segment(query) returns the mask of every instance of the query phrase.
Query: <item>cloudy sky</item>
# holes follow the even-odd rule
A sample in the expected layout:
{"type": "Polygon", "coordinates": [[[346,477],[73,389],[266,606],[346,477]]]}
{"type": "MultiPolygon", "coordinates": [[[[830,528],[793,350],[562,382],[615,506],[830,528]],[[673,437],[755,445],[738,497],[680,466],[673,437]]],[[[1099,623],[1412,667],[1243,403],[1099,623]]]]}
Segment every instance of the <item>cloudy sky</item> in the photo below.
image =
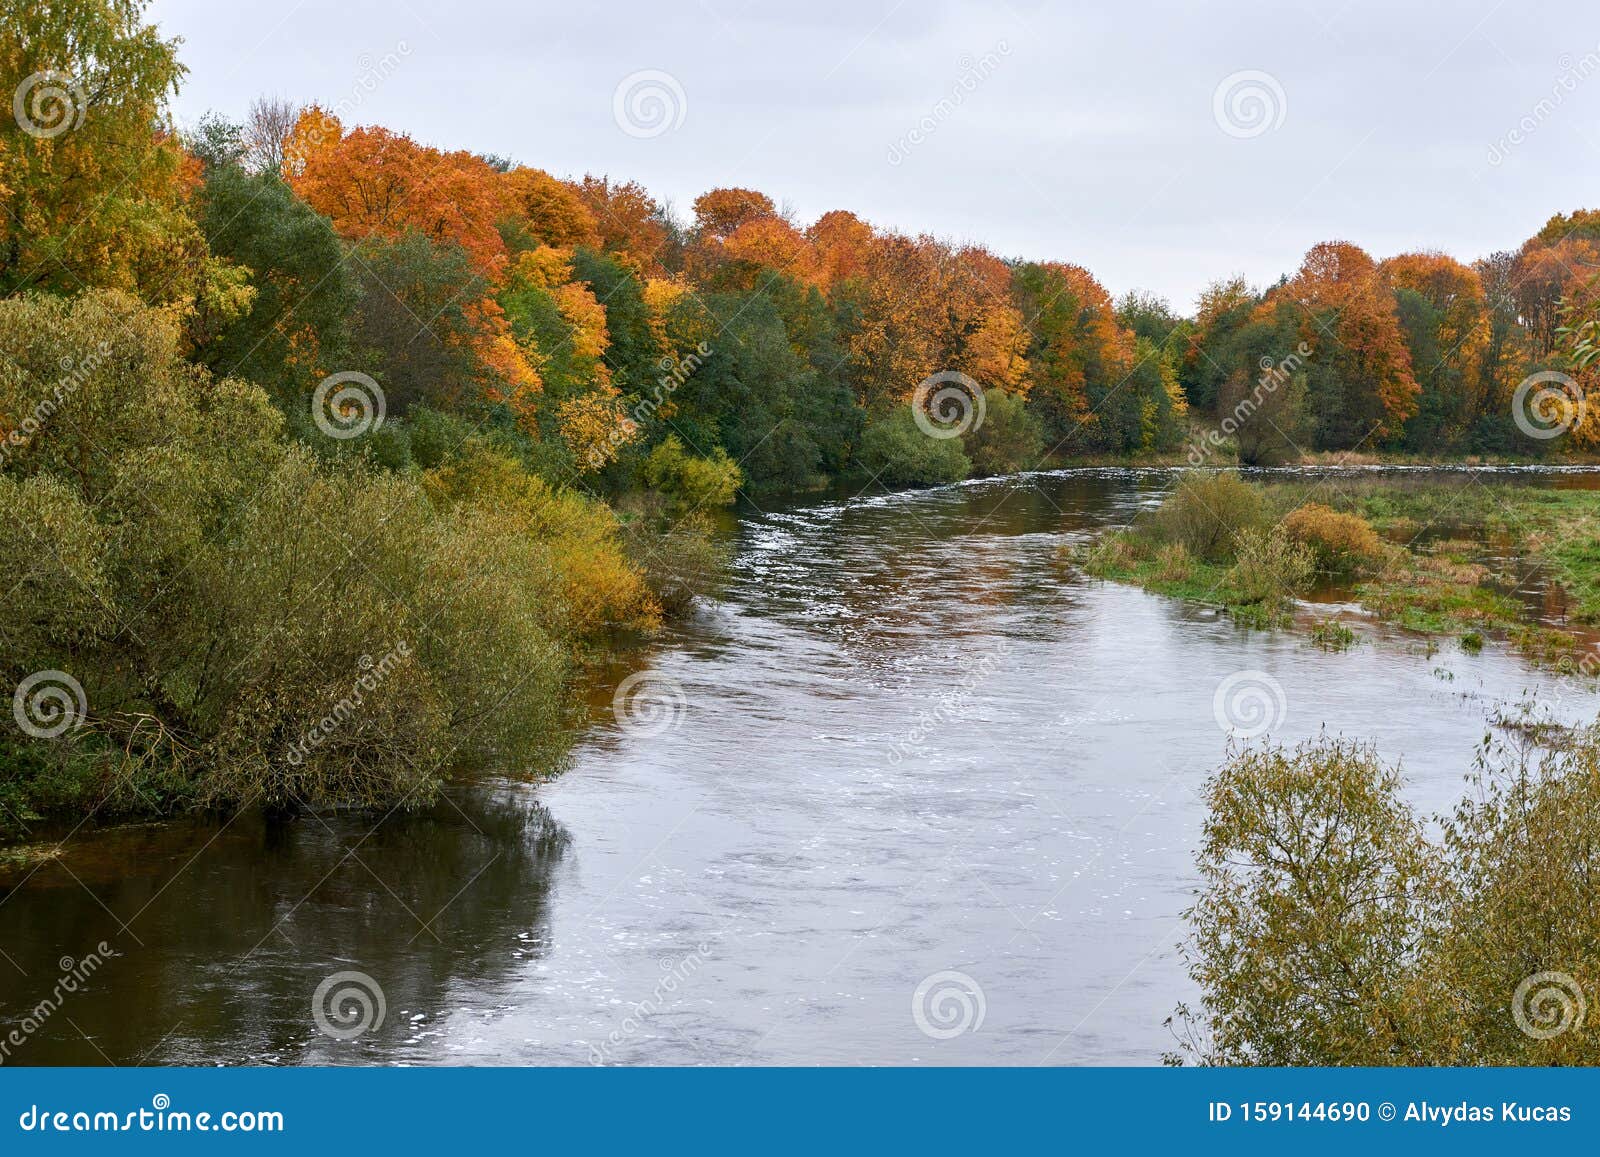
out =
{"type": "Polygon", "coordinates": [[[151,13],[168,34],[182,35],[190,74],[176,111],[188,123],[210,108],[240,116],[256,94],[271,93],[340,108],[349,123],[380,123],[432,144],[506,155],[565,176],[593,172],[638,180],[685,212],[696,194],[719,185],[755,186],[791,207],[802,224],[833,208],[850,208],[878,226],[980,242],[1002,255],[1081,262],[1114,291],[1148,288],[1187,311],[1202,284],[1228,272],[1270,283],[1317,240],[1347,238],[1380,255],[1436,247],[1466,259],[1518,244],[1556,211],[1600,204],[1600,6],[1587,2],[1423,0],[1072,4],[850,0],[557,3],[502,0],[314,0],[248,7],[205,0],[157,0],[151,13]]]}

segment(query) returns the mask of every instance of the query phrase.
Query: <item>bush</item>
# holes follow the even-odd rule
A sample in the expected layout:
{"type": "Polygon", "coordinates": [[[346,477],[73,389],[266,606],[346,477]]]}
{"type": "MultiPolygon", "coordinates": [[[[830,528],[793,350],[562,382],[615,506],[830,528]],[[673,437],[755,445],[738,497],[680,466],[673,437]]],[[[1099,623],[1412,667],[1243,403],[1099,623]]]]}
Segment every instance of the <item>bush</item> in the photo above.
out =
{"type": "Polygon", "coordinates": [[[683,510],[688,511],[726,506],[734,502],[742,479],[739,467],[720,446],[708,458],[690,455],[676,436],[669,434],[644,460],[640,468],[640,479],[644,486],[657,490],[683,510]]]}
{"type": "Polygon", "coordinates": [[[551,603],[561,613],[548,626],[567,641],[579,641],[597,632],[614,628],[650,630],[659,624],[659,607],[642,572],[630,561],[619,520],[606,505],[579,493],[554,490],[542,480],[525,472],[511,457],[476,440],[469,440],[455,462],[426,473],[423,485],[436,504],[453,509],[487,508],[516,525],[522,534],[545,545],[562,596],[551,603]]]}
{"type": "Polygon", "coordinates": [[[1283,605],[1307,589],[1315,575],[1315,557],[1309,548],[1293,542],[1276,532],[1251,531],[1242,536],[1235,554],[1235,562],[1226,579],[1230,601],[1245,604],[1283,605]]]}
{"type": "Polygon", "coordinates": [[[590,635],[617,625],[650,627],[659,613],[641,572],[628,558],[615,516],[594,500],[553,490],[509,458],[474,443],[429,474],[387,471],[367,453],[327,460],[285,439],[281,416],[258,387],[209,375],[181,360],[171,318],[114,292],[89,292],[72,301],[37,297],[0,302],[0,414],[35,416],[0,465],[0,584],[9,594],[0,625],[0,677],[11,687],[35,672],[65,671],[81,684],[86,711],[79,726],[52,740],[29,740],[0,752],[7,774],[6,805],[22,815],[134,799],[156,810],[186,799],[227,804],[395,806],[423,802],[456,763],[491,760],[515,766],[549,759],[560,744],[574,654],[590,635]]]}
{"type": "Polygon", "coordinates": [[[1203,886],[1190,912],[1189,971],[1203,994],[1199,1017],[1180,1006],[1179,1019],[1189,1031],[1179,1049],[1208,1063],[1280,1065],[1422,1063],[1422,1058],[1402,1049],[1412,1018],[1408,959],[1417,949],[1418,921],[1435,873],[1421,823],[1399,798],[1399,775],[1364,746],[1324,739],[1295,749],[1247,749],[1230,759],[1206,784],[1207,817],[1197,864],[1203,886]]]}
{"type": "Polygon", "coordinates": [[[1232,472],[1198,472],[1185,474],[1157,512],[1153,522],[1153,530],[1160,539],[1180,543],[1195,557],[1209,561],[1222,561],[1232,556],[1242,535],[1261,526],[1265,520],[1264,504],[1260,492],[1232,472]]]}
{"type": "Polygon", "coordinates": [[[1202,996],[1199,1010],[1178,1009],[1179,1056],[1226,1065],[1593,1065],[1600,1062],[1600,1026],[1583,1016],[1584,997],[1600,980],[1600,910],[1591,881],[1600,873],[1600,729],[1573,731],[1530,716],[1494,720],[1508,741],[1484,740],[1463,798],[1432,840],[1428,822],[1403,799],[1401,775],[1366,746],[1323,737],[1295,749],[1248,749],[1233,756],[1206,786],[1208,811],[1198,863],[1202,886],[1192,910],[1185,957],[1202,996]]]}
{"type": "Polygon", "coordinates": [[[967,431],[962,439],[965,451],[971,462],[972,473],[978,476],[1000,475],[1039,467],[1043,450],[1043,432],[1038,419],[1025,409],[1024,398],[992,387],[984,392],[985,411],[982,423],[967,431]]]}
{"type": "Polygon", "coordinates": [[[1291,540],[1306,545],[1314,551],[1319,569],[1338,575],[1354,575],[1370,570],[1381,561],[1385,552],[1385,543],[1361,515],[1339,512],[1323,504],[1308,503],[1292,511],[1281,520],[1281,529],[1291,540]]]}
{"type": "Polygon", "coordinates": [[[674,515],[666,501],[652,492],[630,495],[622,503],[623,544],[628,557],[664,614],[678,617],[688,612],[697,597],[713,595],[719,588],[731,556],[731,549],[716,536],[711,520],[704,512],[696,511],[686,516],[674,515]]]}
{"type": "Polygon", "coordinates": [[[856,466],[869,477],[886,487],[934,486],[959,481],[969,476],[972,466],[958,438],[937,438],[925,433],[917,424],[908,405],[897,408],[887,416],[867,425],[856,454],[856,466]]]}

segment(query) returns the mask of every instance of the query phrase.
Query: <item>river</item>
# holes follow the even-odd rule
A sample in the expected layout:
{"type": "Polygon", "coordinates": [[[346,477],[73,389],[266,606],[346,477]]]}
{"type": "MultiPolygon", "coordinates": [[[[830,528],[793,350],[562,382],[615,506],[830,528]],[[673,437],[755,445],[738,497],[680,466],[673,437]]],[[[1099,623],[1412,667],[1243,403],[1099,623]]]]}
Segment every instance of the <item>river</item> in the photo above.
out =
{"type": "MultiPolygon", "coordinates": [[[[1227,721],[1248,729],[1260,708],[1285,741],[1328,732],[1368,738],[1403,767],[1412,800],[1434,812],[1452,802],[1494,705],[1555,688],[1563,718],[1592,718],[1600,707],[1593,689],[1538,672],[1494,642],[1477,655],[1362,623],[1360,645],[1338,654],[1310,647],[1303,633],[1246,631],[1209,609],[1086,579],[1058,559],[1058,549],[1159,501],[1173,473],[1122,469],[1057,472],[747,514],[728,593],[656,642],[612,709],[615,680],[595,689],[596,715],[564,773],[456,785],[438,805],[416,814],[134,825],[73,836],[58,859],[10,877],[0,909],[0,1030],[31,1025],[7,1063],[748,1064],[1154,1064],[1173,1042],[1162,1021],[1191,992],[1177,947],[1191,894],[1203,782],[1228,749],[1227,721]],[[382,992],[383,1021],[350,1040],[320,1031],[313,1005],[319,985],[341,971],[382,992]],[[94,971],[45,1011],[36,1006],[92,959],[94,971]]],[[[1547,474],[1530,483],[1593,486],[1598,476],[1547,474]]]]}

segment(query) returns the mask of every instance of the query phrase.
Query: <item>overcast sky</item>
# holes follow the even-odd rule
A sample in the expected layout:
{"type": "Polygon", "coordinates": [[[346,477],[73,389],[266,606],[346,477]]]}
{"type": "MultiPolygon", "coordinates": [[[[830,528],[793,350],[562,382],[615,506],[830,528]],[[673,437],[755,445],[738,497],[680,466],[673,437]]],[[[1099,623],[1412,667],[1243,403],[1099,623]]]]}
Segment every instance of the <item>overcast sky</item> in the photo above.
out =
{"type": "Polygon", "coordinates": [[[696,194],[718,185],[754,186],[792,207],[802,224],[833,208],[849,208],[879,226],[981,242],[999,254],[1083,263],[1111,290],[1152,289],[1187,313],[1202,284],[1235,271],[1263,284],[1294,268],[1307,246],[1332,237],[1356,241],[1380,257],[1416,248],[1440,248],[1466,260],[1520,243],[1556,211],[1600,204],[1600,3],[1490,0],[1352,2],[1036,4],[858,0],[516,3],[504,0],[317,0],[250,6],[208,0],[157,0],[151,14],[168,34],[182,35],[189,76],[176,110],[185,124],[212,108],[237,116],[262,92],[343,107],[348,122],[382,124],[432,144],[506,155],[564,176],[595,172],[638,181],[685,212],[696,194]]]}

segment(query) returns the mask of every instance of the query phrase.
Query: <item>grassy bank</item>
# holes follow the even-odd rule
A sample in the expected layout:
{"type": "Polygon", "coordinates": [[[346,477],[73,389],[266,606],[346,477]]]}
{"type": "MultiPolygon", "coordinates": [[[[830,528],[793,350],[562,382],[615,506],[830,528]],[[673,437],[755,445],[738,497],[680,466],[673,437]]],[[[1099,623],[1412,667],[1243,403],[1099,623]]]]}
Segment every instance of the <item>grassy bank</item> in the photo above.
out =
{"type": "MultiPolygon", "coordinates": [[[[1068,551],[1069,560],[1096,577],[1135,583],[1157,593],[1216,604],[1251,626],[1288,626],[1298,600],[1314,592],[1325,600],[1347,598],[1380,620],[1429,636],[1456,636],[1469,651],[1481,647],[1485,635],[1501,636],[1530,658],[1549,667],[1570,667],[1600,618],[1600,492],[1536,488],[1472,476],[1417,480],[1394,476],[1248,481],[1226,474],[1187,476],[1161,507],[1127,529],[1105,533],[1094,543],[1068,551]]],[[[1338,644],[1343,637],[1323,624],[1317,641],[1338,644]]]]}

